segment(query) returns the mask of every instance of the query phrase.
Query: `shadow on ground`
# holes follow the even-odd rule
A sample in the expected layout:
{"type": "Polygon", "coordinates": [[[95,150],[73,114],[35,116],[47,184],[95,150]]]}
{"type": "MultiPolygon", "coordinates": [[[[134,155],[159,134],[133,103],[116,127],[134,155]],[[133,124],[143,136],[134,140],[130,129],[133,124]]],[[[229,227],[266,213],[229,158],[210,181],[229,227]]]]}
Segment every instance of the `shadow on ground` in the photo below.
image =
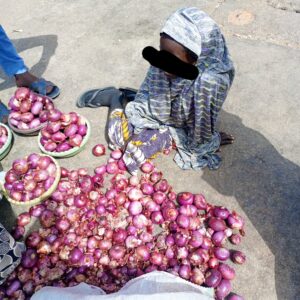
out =
{"type": "MultiPolygon", "coordinates": [[[[58,44],[56,35],[42,35],[38,36],[13,40],[12,41],[21,57],[22,57],[22,51],[33,48],[42,46],[43,48],[42,54],[38,62],[30,68],[30,72],[36,76],[41,77],[45,71],[49,63],[50,59],[54,54],[58,44]]],[[[0,84],[0,91],[7,89],[15,85],[14,79],[7,77],[0,69],[0,81],[4,80],[0,84]]]]}
{"type": "MultiPolygon", "coordinates": [[[[275,278],[276,290],[278,299],[295,299],[299,296],[300,266],[299,248],[300,244],[300,167],[282,156],[264,136],[258,132],[243,125],[240,118],[232,114],[223,111],[221,116],[222,122],[222,128],[235,135],[236,139],[234,146],[223,149],[224,165],[216,172],[204,171],[202,178],[221,194],[234,197],[257,230],[275,257],[275,278]]],[[[255,240],[252,245],[255,247],[255,240]]]]}

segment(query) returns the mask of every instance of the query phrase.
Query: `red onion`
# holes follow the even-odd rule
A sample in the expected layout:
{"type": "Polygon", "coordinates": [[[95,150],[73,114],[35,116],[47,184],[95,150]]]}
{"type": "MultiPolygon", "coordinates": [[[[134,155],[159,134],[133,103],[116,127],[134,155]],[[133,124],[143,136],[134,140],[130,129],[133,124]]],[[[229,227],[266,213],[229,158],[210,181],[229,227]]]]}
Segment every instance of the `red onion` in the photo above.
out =
{"type": "Polygon", "coordinates": [[[198,209],[202,210],[206,210],[207,206],[207,203],[205,197],[201,194],[195,194],[194,197],[193,203],[198,209]]]}
{"type": "Polygon", "coordinates": [[[53,110],[49,110],[49,115],[48,117],[49,121],[54,122],[59,121],[62,114],[58,109],[51,109],[53,110]]]}
{"type": "Polygon", "coordinates": [[[87,202],[87,197],[83,195],[79,195],[75,196],[74,200],[74,204],[77,208],[81,208],[85,206],[87,202]]]}
{"type": "Polygon", "coordinates": [[[205,284],[206,286],[216,288],[220,283],[222,279],[222,275],[221,274],[218,270],[215,269],[211,269],[207,271],[205,275],[205,284]]]}
{"type": "Polygon", "coordinates": [[[106,169],[107,173],[112,174],[116,174],[118,171],[118,164],[115,162],[111,162],[107,164],[106,169]]]}
{"type": "Polygon", "coordinates": [[[197,268],[194,268],[191,272],[190,280],[194,283],[198,285],[202,285],[203,284],[205,279],[203,274],[201,270],[197,268]]]}
{"type": "Polygon", "coordinates": [[[39,119],[33,119],[29,124],[29,128],[32,129],[36,128],[36,127],[40,126],[41,123],[39,119]]]}
{"type": "Polygon", "coordinates": [[[36,101],[36,102],[32,104],[31,109],[31,113],[35,115],[39,115],[43,108],[43,104],[40,102],[36,101]]]}
{"type": "Polygon", "coordinates": [[[5,177],[5,181],[8,183],[13,183],[18,180],[18,176],[15,171],[11,170],[10,170],[6,173],[5,177]]]}
{"type": "Polygon", "coordinates": [[[20,100],[28,98],[30,94],[30,90],[28,88],[24,87],[19,87],[15,92],[15,94],[14,94],[17,99],[20,100]]]}
{"type": "Polygon", "coordinates": [[[21,175],[26,173],[29,169],[29,165],[25,159],[18,159],[13,162],[12,167],[15,173],[21,175]]]}
{"type": "Polygon", "coordinates": [[[19,111],[20,109],[20,102],[15,97],[11,97],[13,98],[10,98],[8,105],[12,110],[14,112],[19,111]]]}
{"type": "Polygon", "coordinates": [[[22,266],[23,267],[29,269],[33,268],[36,264],[38,262],[38,258],[36,250],[32,249],[27,249],[25,253],[23,253],[21,262],[22,266]]]}
{"type": "Polygon", "coordinates": [[[184,228],[188,228],[190,224],[189,219],[187,216],[180,214],[179,214],[176,220],[177,223],[179,227],[184,228]]]}
{"type": "Polygon", "coordinates": [[[74,135],[69,138],[69,141],[68,141],[71,146],[75,147],[79,147],[81,145],[83,138],[81,135],[77,134],[74,135]]]}
{"type": "Polygon", "coordinates": [[[243,300],[245,299],[241,296],[237,294],[233,293],[231,294],[227,297],[227,300],[243,300]]]}
{"type": "Polygon", "coordinates": [[[47,228],[51,227],[54,223],[55,221],[55,217],[53,212],[47,209],[46,209],[41,213],[40,220],[40,221],[43,227],[47,228]]]}
{"type": "Polygon", "coordinates": [[[219,270],[222,275],[223,278],[229,280],[233,280],[235,277],[235,270],[233,268],[228,265],[224,263],[221,263],[219,266],[218,270],[219,270]]]}
{"type": "Polygon", "coordinates": [[[139,178],[138,177],[134,175],[135,176],[131,176],[129,179],[129,182],[131,186],[138,186],[139,184],[139,178]]]}
{"type": "Polygon", "coordinates": [[[81,136],[85,136],[87,132],[87,126],[85,125],[80,125],[79,124],[77,133],[81,135],[81,136]]]}
{"type": "Polygon", "coordinates": [[[183,278],[188,280],[189,279],[191,274],[191,270],[190,266],[186,265],[181,265],[178,272],[179,276],[183,278]]]}
{"type": "Polygon", "coordinates": [[[244,253],[240,251],[234,251],[236,250],[232,251],[231,258],[234,263],[239,264],[244,264],[246,260],[246,257],[244,253]]]}
{"type": "Polygon", "coordinates": [[[32,215],[30,216],[36,217],[37,217],[37,218],[41,216],[42,213],[45,209],[44,205],[40,204],[37,205],[33,207],[31,207],[29,213],[32,215]]]}
{"type": "Polygon", "coordinates": [[[160,205],[161,204],[166,200],[166,196],[163,192],[157,191],[159,192],[155,192],[153,195],[153,199],[156,203],[160,205]]]}
{"type": "Polygon", "coordinates": [[[146,215],[140,214],[135,216],[134,216],[132,221],[134,226],[139,229],[141,229],[148,225],[148,219],[144,216],[146,215]]]}
{"type": "Polygon", "coordinates": [[[117,260],[119,260],[123,258],[126,252],[125,248],[122,246],[118,245],[114,245],[109,251],[109,255],[112,259],[117,260]]]}
{"type": "Polygon", "coordinates": [[[17,290],[18,291],[21,287],[21,284],[19,280],[18,279],[14,279],[16,280],[11,281],[6,289],[6,295],[9,296],[13,296],[17,290]]]}
{"type": "Polygon", "coordinates": [[[149,161],[144,162],[141,166],[141,168],[142,172],[147,173],[151,173],[153,171],[154,167],[153,163],[149,161]]]}
{"type": "Polygon", "coordinates": [[[140,246],[138,246],[135,251],[136,255],[138,260],[147,261],[148,261],[150,257],[150,253],[148,248],[146,246],[142,245],[140,246]]]}
{"type": "Polygon", "coordinates": [[[227,220],[226,220],[229,227],[233,229],[243,229],[244,225],[244,221],[243,218],[235,213],[233,213],[228,216],[227,220]]]}
{"type": "Polygon", "coordinates": [[[90,255],[89,253],[87,254],[83,254],[83,256],[82,256],[80,261],[80,265],[88,267],[92,267],[94,264],[94,259],[91,253],[90,255]]]}
{"type": "Polygon", "coordinates": [[[144,183],[141,185],[141,189],[144,195],[149,195],[153,194],[154,190],[154,189],[152,185],[153,184],[148,183],[144,183]]]}
{"type": "Polygon", "coordinates": [[[230,293],[232,288],[229,280],[223,279],[220,283],[216,289],[216,298],[219,299],[223,299],[230,293]]]}
{"type": "Polygon", "coordinates": [[[17,240],[21,239],[23,237],[25,233],[25,227],[21,226],[17,226],[13,231],[12,236],[13,234],[13,237],[17,240]]]}
{"type": "Polygon", "coordinates": [[[48,110],[44,110],[40,112],[39,117],[40,122],[43,123],[47,122],[48,120],[49,115],[49,111],[48,110]]]}
{"type": "Polygon", "coordinates": [[[226,236],[224,232],[225,231],[217,231],[219,232],[215,232],[212,236],[212,241],[214,245],[219,246],[220,246],[224,244],[226,240],[226,236]]]}
{"type": "Polygon", "coordinates": [[[135,248],[139,245],[141,241],[134,236],[132,235],[131,235],[127,237],[125,241],[126,248],[131,249],[135,248]]]}
{"type": "Polygon", "coordinates": [[[165,221],[164,220],[162,213],[159,211],[154,211],[151,215],[151,219],[154,224],[161,224],[165,221]]]}
{"type": "Polygon", "coordinates": [[[236,245],[240,244],[241,240],[241,236],[238,234],[232,234],[229,239],[232,244],[236,245]]]}
{"type": "Polygon", "coordinates": [[[163,217],[166,221],[175,221],[178,215],[178,212],[176,208],[168,207],[164,207],[162,211],[163,217]]]}
{"type": "Polygon", "coordinates": [[[50,152],[54,152],[53,151],[58,148],[57,147],[56,143],[49,141],[50,142],[46,142],[44,146],[45,150],[50,152]]]}
{"type": "Polygon", "coordinates": [[[119,160],[122,156],[123,154],[121,150],[119,149],[115,149],[117,150],[113,150],[110,155],[112,159],[113,158],[115,160],[119,160]]]}
{"type": "Polygon", "coordinates": [[[217,258],[213,257],[212,257],[208,260],[208,264],[209,268],[213,269],[219,266],[219,260],[217,258]]]}
{"type": "Polygon", "coordinates": [[[132,201],[136,201],[140,200],[143,196],[143,194],[141,190],[137,188],[131,188],[128,193],[128,198],[132,201]]]}
{"type": "Polygon", "coordinates": [[[194,230],[193,232],[192,230],[191,239],[189,241],[189,245],[191,245],[193,247],[197,248],[201,246],[203,242],[203,238],[202,234],[198,231],[194,230]]]}
{"type": "Polygon", "coordinates": [[[25,123],[30,123],[32,120],[33,122],[34,116],[31,112],[26,112],[22,114],[21,115],[21,121],[25,123]]]}
{"type": "Polygon", "coordinates": [[[127,237],[127,233],[125,229],[119,228],[117,229],[115,229],[112,237],[113,241],[117,243],[124,243],[124,241],[125,241],[127,237]]]}
{"type": "Polygon", "coordinates": [[[216,206],[213,210],[214,216],[216,217],[224,220],[228,218],[229,214],[229,210],[227,208],[223,207],[216,206]]]}
{"type": "Polygon", "coordinates": [[[178,194],[177,200],[180,205],[186,205],[193,204],[194,197],[192,193],[187,192],[183,192],[183,193],[178,194]]]}
{"type": "Polygon", "coordinates": [[[179,208],[180,215],[181,214],[185,215],[189,217],[193,217],[197,215],[197,208],[193,205],[184,205],[179,208]]]}
{"type": "Polygon", "coordinates": [[[45,170],[36,170],[34,174],[34,178],[33,179],[37,182],[39,182],[47,180],[49,176],[49,173],[45,170]]]}
{"type": "Polygon", "coordinates": [[[219,260],[224,261],[228,259],[230,255],[230,253],[228,249],[220,247],[216,247],[215,249],[214,247],[214,254],[219,260]]]}
{"type": "Polygon", "coordinates": [[[31,220],[31,217],[29,213],[27,212],[23,212],[25,213],[21,213],[18,217],[17,220],[17,224],[20,226],[25,226],[29,224],[31,220]]]}
{"type": "Polygon", "coordinates": [[[98,157],[99,156],[105,155],[106,150],[104,145],[102,144],[98,144],[94,146],[92,150],[93,155],[98,157]]]}
{"type": "Polygon", "coordinates": [[[139,214],[141,213],[143,208],[142,209],[142,204],[140,202],[136,201],[132,201],[129,205],[129,206],[128,210],[130,214],[134,216],[139,214]]]}
{"type": "Polygon", "coordinates": [[[163,255],[161,253],[157,252],[152,252],[151,254],[150,261],[153,265],[157,265],[160,266],[162,264],[163,260],[163,255]]]}
{"type": "Polygon", "coordinates": [[[209,227],[213,229],[215,231],[224,231],[226,229],[226,225],[224,221],[220,219],[212,217],[211,217],[208,222],[209,227]]]}
{"type": "Polygon", "coordinates": [[[53,134],[51,140],[57,143],[59,143],[63,142],[67,139],[66,138],[65,134],[59,131],[53,134]]]}
{"type": "Polygon", "coordinates": [[[49,122],[47,126],[45,127],[45,131],[46,130],[51,134],[53,134],[57,132],[61,129],[61,122],[57,121],[55,122],[49,122]]]}
{"type": "Polygon", "coordinates": [[[31,104],[29,100],[23,100],[20,104],[20,111],[23,113],[25,113],[29,111],[31,107],[31,104]]]}
{"type": "Polygon", "coordinates": [[[166,179],[162,179],[161,181],[157,182],[154,186],[154,190],[156,191],[167,192],[169,188],[169,185],[166,179]]]}
{"type": "Polygon", "coordinates": [[[153,171],[155,172],[151,173],[150,177],[150,181],[153,183],[156,183],[161,180],[162,176],[162,173],[160,172],[153,171]]]}

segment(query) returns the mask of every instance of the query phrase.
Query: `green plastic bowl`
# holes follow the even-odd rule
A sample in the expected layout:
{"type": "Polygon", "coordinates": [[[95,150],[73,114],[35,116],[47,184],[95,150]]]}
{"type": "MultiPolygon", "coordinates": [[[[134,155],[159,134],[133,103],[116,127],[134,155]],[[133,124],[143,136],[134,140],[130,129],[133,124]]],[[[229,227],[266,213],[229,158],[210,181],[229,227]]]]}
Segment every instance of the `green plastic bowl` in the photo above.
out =
{"type": "Polygon", "coordinates": [[[58,158],[66,158],[71,157],[77,154],[83,150],[90,137],[91,133],[91,126],[88,120],[85,118],[81,116],[85,121],[87,126],[87,132],[85,136],[82,141],[81,145],[78,147],[74,147],[71,149],[67,151],[61,152],[52,152],[46,151],[42,144],[40,142],[41,136],[42,138],[41,132],[39,132],[38,139],[38,145],[42,152],[50,156],[58,158]]]}
{"type": "Polygon", "coordinates": [[[6,125],[2,123],[0,123],[0,127],[1,126],[5,127],[8,133],[8,137],[6,142],[0,150],[0,160],[4,159],[6,157],[10,150],[12,146],[12,138],[13,136],[11,131],[9,127],[6,125]]]}

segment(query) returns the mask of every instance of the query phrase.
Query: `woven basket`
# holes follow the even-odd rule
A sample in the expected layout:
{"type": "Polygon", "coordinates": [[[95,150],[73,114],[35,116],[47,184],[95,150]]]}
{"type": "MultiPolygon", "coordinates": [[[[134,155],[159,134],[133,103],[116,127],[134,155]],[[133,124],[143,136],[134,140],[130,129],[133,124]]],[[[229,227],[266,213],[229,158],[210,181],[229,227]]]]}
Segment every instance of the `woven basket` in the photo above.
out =
{"type": "MultiPolygon", "coordinates": [[[[0,187],[3,194],[6,199],[11,203],[15,205],[22,206],[30,206],[35,205],[40,203],[44,200],[52,195],[52,194],[56,189],[60,180],[61,175],[61,171],[60,167],[58,163],[55,159],[51,157],[56,166],[57,172],[55,179],[51,187],[43,194],[39,197],[25,202],[17,201],[11,198],[10,198],[8,193],[4,187],[4,183],[0,181],[0,187]]],[[[47,156],[49,155],[40,154],[40,156],[47,156]]]]}
{"type": "Polygon", "coordinates": [[[5,127],[8,133],[8,137],[6,142],[0,150],[0,162],[3,158],[7,157],[6,156],[9,152],[12,146],[12,138],[13,136],[11,131],[8,126],[2,123],[0,123],[0,127],[1,126],[5,127]]]}
{"type": "Polygon", "coordinates": [[[87,128],[87,132],[82,141],[81,145],[78,147],[74,147],[71,149],[67,151],[61,152],[50,152],[46,150],[40,142],[41,137],[41,132],[39,133],[38,138],[38,145],[42,152],[50,156],[58,158],[66,158],[71,157],[77,154],[83,150],[90,137],[91,133],[91,126],[88,120],[85,118],[81,116],[84,120],[86,124],[87,128]]]}

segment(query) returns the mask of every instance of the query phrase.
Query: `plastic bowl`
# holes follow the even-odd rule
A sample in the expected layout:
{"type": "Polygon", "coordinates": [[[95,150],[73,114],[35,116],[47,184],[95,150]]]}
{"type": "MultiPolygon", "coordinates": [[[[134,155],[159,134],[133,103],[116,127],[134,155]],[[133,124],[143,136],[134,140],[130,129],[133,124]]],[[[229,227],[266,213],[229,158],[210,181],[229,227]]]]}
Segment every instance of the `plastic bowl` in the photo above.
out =
{"type": "Polygon", "coordinates": [[[0,150],[0,160],[4,159],[9,152],[12,146],[12,138],[13,136],[11,131],[9,127],[6,125],[2,123],[0,123],[0,127],[1,126],[5,127],[8,133],[8,137],[6,142],[2,147],[0,150]]]}
{"type": "MultiPolygon", "coordinates": [[[[4,187],[4,183],[0,181],[0,187],[3,194],[6,199],[11,203],[15,205],[22,206],[30,206],[35,205],[40,203],[47,198],[50,197],[57,187],[61,177],[61,169],[57,161],[52,157],[50,157],[56,165],[57,171],[55,179],[51,187],[43,194],[40,197],[32,199],[32,200],[24,202],[13,200],[15,199],[10,198],[8,193],[4,187]]],[[[40,156],[47,156],[49,155],[40,154],[40,156]]]]}
{"type": "MultiPolygon", "coordinates": [[[[36,127],[32,129],[20,129],[11,124],[10,119],[9,117],[8,119],[8,123],[10,128],[15,132],[21,135],[28,136],[34,136],[38,135],[39,131],[44,127],[46,126],[47,122],[45,122],[36,127]]],[[[48,98],[53,104],[53,100],[52,99],[44,95],[42,96],[48,98]]]]}
{"type": "Polygon", "coordinates": [[[38,139],[38,145],[42,152],[50,156],[58,158],[66,158],[71,157],[77,154],[83,150],[90,137],[91,133],[91,126],[88,120],[82,116],[81,116],[85,121],[87,128],[87,132],[82,141],[81,145],[78,147],[74,147],[71,149],[67,151],[61,152],[50,152],[46,150],[40,142],[41,136],[41,132],[39,132],[38,139]]]}

